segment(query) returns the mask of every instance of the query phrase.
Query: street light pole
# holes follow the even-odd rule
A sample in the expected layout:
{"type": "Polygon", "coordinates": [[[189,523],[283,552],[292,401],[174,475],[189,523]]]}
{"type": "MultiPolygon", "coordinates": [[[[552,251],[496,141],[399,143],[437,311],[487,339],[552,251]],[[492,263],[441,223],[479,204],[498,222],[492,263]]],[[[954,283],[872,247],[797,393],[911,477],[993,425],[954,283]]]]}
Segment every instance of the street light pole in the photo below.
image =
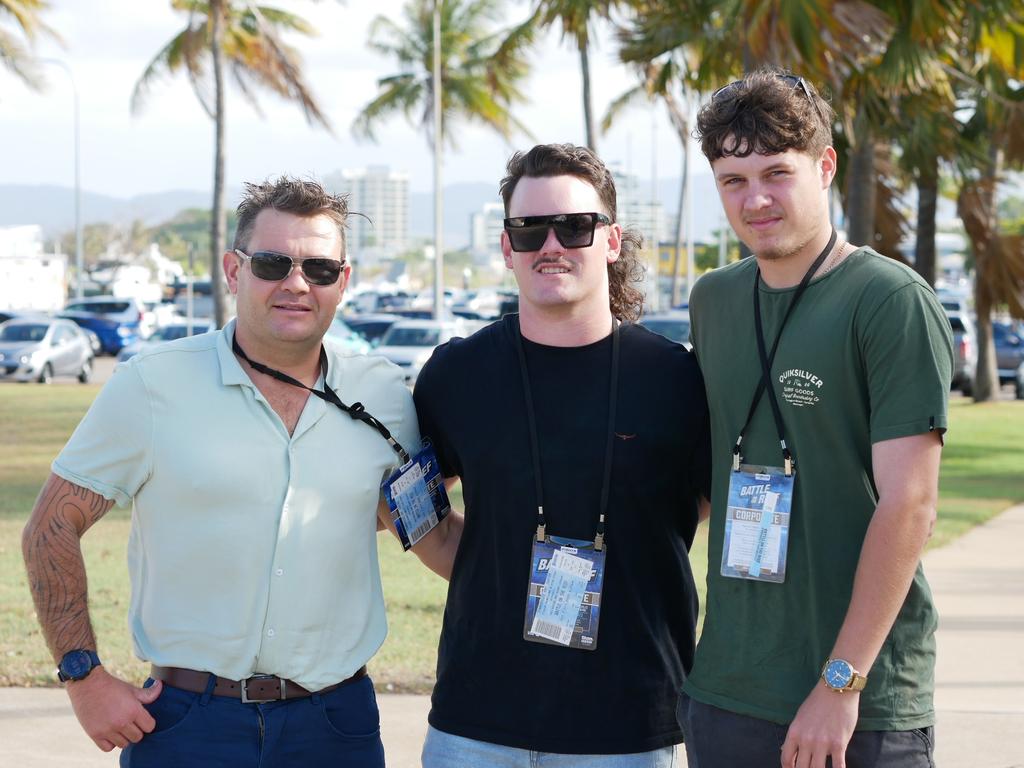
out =
{"type": "Polygon", "coordinates": [[[75,232],[76,298],[82,299],[83,295],[84,269],[84,258],[83,235],[81,216],[80,125],[80,110],[78,89],[70,66],[62,60],[49,58],[43,58],[41,62],[55,65],[62,69],[67,75],[71,84],[73,95],[74,162],[75,210],[75,232]]]}
{"type": "Polygon", "coordinates": [[[434,214],[435,244],[434,265],[435,269],[434,282],[434,315],[437,320],[442,319],[444,311],[443,242],[442,176],[441,178],[443,145],[442,124],[441,46],[441,4],[443,0],[434,0],[433,9],[433,71],[432,75],[433,87],[434,163],[434,214]]]}

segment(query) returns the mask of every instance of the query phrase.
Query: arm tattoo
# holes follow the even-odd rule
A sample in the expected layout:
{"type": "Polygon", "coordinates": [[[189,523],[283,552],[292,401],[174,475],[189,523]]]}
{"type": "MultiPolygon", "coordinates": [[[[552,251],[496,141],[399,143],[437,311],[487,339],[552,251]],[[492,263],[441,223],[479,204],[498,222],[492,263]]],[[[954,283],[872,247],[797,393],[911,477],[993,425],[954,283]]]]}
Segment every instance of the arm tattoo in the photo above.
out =
{"type": "Polygon", "coordinates": [[[88,612],[86,573],[80,543],[81,536],[110,509],[113,503],[102,496],[52,474],[41,491],[23,534],[22,542],[29,582],[39,622],[51,652],[56,660],[69,650],[80,648],[96,649],[96,643],[88,612]]]}

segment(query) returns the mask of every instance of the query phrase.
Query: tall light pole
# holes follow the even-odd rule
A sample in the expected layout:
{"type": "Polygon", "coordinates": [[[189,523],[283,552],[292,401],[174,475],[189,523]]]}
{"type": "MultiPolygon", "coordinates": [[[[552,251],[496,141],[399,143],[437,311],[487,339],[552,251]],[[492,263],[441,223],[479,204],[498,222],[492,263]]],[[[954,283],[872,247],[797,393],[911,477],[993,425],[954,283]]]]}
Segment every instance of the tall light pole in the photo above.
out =
{"type": "Polygon", "coordinates": [[[441,45],[441,4],[444,0],[434,0],[433,9],[433,71],[432,76],[433,88],[434,162],[434,238],[435,244],[434,265],[435,269],[434,282],[434,318],[439,320],[443,317],[444,309],[443,258],[443,221],[441,165],[443,148],[442,121],[441,45]]]}
{"type": "Polygon", "coordinates": [[[67,75],[72,86],[73,98],[74,159],[75,213],[75,228],[76,298],[82,298],[83,294],[84,270],[84,259],[83,236],[81,216],[80,147],[80,110],[78,89],[71,69],[67,63],[59,59],[45,58],[39,62],[55,65],[62,69],[67,75]]]}

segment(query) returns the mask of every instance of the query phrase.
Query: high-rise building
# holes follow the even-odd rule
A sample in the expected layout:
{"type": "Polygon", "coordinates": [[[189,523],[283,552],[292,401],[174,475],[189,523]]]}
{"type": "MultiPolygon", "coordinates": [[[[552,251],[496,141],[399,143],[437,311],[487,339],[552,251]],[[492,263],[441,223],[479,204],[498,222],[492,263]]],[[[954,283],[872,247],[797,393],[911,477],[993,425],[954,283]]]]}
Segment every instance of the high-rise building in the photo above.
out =
{"type": "Polygon", "coordinates": [[[477,264],[484,264],[502,259],[500,240],[503,228],[504,212],[503,204],[499,202],[488,202],[483,204],[481,210],[471,215],[470,250],[477,264]]]}
{"type": "Polygon", "coordinates": [[[660,201],[652,198],[651,190],[642,187],[637,176],[623,171],[613,163],[610,168],[616,187],[618,221],[625,227],[629,227],[640,232],[646,246],[652,242],[652,237],[656,242],[666,238],[666,218],[660,201]]]}
{"type": "Polygon", "coordinates": [[[369,263],[396,256],[408,247],[409,217],[409,174],[389,170],[388,166],[370,166],[362,169],[345,169],[326,178],[325,183],[333,192],[349,194],[348,207],[351,214],[349,218],[348,251],[355,259],[369,263]]]}

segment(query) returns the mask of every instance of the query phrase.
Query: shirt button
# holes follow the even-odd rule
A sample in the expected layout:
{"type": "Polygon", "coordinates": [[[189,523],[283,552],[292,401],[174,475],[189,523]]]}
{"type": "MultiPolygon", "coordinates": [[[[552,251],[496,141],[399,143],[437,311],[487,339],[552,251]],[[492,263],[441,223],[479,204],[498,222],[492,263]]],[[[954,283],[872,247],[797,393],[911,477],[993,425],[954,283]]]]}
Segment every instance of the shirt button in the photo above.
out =
{"type": "Polygon", "coordinates": [[[267,633],[268,637],[274,637],[275,633],[275,630],[273,629],[269,629],[267,633]]]}
{"type": "Polygon", "coordinates": [[[284,572],[283,569],[279,568],[275,570],[275,572],[277,576],[282,576],[284,572]]]}

